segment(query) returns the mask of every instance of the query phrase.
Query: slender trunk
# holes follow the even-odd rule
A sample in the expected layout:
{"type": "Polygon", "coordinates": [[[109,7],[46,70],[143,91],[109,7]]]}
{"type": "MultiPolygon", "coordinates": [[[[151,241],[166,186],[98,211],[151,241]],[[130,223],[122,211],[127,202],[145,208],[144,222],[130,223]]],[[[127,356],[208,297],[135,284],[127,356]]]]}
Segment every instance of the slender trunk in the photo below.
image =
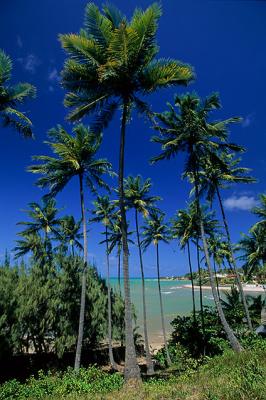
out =
{"type": "Polygon", "coordinates": [[[245,293],[244,295],[243,287],[241,281],[240,276],[238,272],[235,258],[231,243],[231,239],[228,225],[220,193],[218,186],[216,184],[216,192],[218,197],[220,208],[222,213],[223,221],[226,233],[228,246],[229,248],[230,254],[232,259],[233,269],[236,276],[236,280],[240,296],[243,304],[246,317],[249,329],[252,333],[253,329],[253,328],[247,303],[245,293]]]}
{"type": "Polygon", "coordinates": [[[200,303],[201,317],[201,321],[203,336],[203,353],[205,356],[206,350],[206,339],[205,326],[204,315],[203,302],[202,283],[201,268],[200,263],[199,244],[199,239],[197,236],[196,242],[197,260],[198,273],[199,277],[200,295],[200,303]]]}
{"type": "Polygon", "coordinates": [[[154,373],[153,361],[152,360],[149,347],[148,333],[147,326],[146,300],[145,289],[145,284],[144,271],[142,255],[140,239],[139,231],[138,216],[138,212],[136,208],[135,211],[135,219],[137,238],[138,247],[140,264],[141,273],[142,285],[142,293],[143,313],[144,335],[145,351],[146,355],[147,373],[149,375],[153,375],[154,373]]]}
{"type": "Polygon", "coordinates": [[[219,283],[217,275],[217,271],[216,267],[215,256],[213,256],[213,262],[214,272],[216,285],[218,297],[219,297],[219,301],[221,299],[220,294],[219,287],[219,283]]]}
{"type": "Polygon", "coordinates": [[[74,246],[72,243],[71,249],[72,253],[72,257],[74,257],[75,253],[74,252],[74,246]]]}
{"type": "Polygon", "coordinates": [[[193,313],[194,325],[196,322],[196,316],[195,299],[195,294],[194,283],[192,269],[191,257],[190,250],[189,240],[188,239],[187,246],[188,256],[189,266],[190,276],[192,287],[192,297],[193,309],[193,313]]]}
{"type": "Polygon", "coordinates": [[[162,326],[163,335],[164,343],[166,353],[167,363],[169,367],[172,363],[169,352],[168,347],[166,336],[165,326],[164,319],[163,305],[162,298],[161,289],[160,278],[160,274],[159,255],[159,246],[157,242],[156,247],[156,253],[157,273],[157,278],[159,295],[160,305],[161,320],[162,326]]]}
{"type": "Polygon", "coordinates": [[[119,293],[121,297],[121,248],[119,244],[118,251],[118,281],[119,293]]]}
{"type": "Polygon", "coordinates": [[[83,175],[81,174],[79,175],[80,193],[81,211],[83,227],[83,263],[82,280],[81,291],[80,312],[79,319],[78,336],[76,349],[74,369],[79,371],[81,360],[81,355],[83,338],[84,328],[85,309],[86,293],[86,286],[87,264],[87,257],[88,253],[87,244],[87,238],[86,217],[85,204],[84,200],[83,181],[83,175]]]}
{"type": "Polygon", "coordinates": [[[119,182],[119,202],[121,217],[122,248],[123,252],[123,273],[124,289],[125,311],[125,364],[124,375],[126,380],[140,380],[140,371],[137,362],[132,323],[132,308],[130,292],[129,271],[129,254],[127,238],[127,229],[126,212],[124,202],[124,157],[125,143],[126,125],[128,113],[128,102],[124,100],[122,117],[120,141],[119,162],[119,174],[118,178],[119,182]]]}
{"type": "MultiPolygon", "coordinates": [[[[118,281],[119,293],[120,297],[122,296],[121,287],[121,246],[119,243],[118,248],[118,281]]],[[[121,322],[120,329],[121,327],[121,347],[125,346],[124,345],[124,341],[123,343],[124,337],[124,322],[121,322]]]]}
{"type": "Polygon", "coordinates": [[[110,270],[109,255],[108,234],[107,229],[107,225],[105,228],[106,247],[106,251],[107,271],[107,278],[108,298],[108,340],[109,360],[111,365],[114,370],[117,370],[117,366],[114,360],[112,345],[112,328],[111,299],[110,277],[110,270]]]}
{"type": "Polygon", "coordinates": [[[197,236],[196,242],[197,258],[197,265],[199,278],[200,296],[200,306],[201,312],[203,315],[203,301],[202,284],[202,280],[201,269],[200,262],[199,245],[199,240],[197,236]]]}
{"type": "Polygon", "coordinates": [[[243,350],[233,331],[229,325],[226,319],[220,302],[215,284],[215,281],[211,265],[208,247],[202,218],[199,200],[198,175],[194,169],[194,177],[196,197],[197,212],[199,220],[201,236],[207,266],[209,271],[210,283],[214,300],[219,317],[224,330],[230,343],[232,348],[237,352],[241,352],[243,350]]]}

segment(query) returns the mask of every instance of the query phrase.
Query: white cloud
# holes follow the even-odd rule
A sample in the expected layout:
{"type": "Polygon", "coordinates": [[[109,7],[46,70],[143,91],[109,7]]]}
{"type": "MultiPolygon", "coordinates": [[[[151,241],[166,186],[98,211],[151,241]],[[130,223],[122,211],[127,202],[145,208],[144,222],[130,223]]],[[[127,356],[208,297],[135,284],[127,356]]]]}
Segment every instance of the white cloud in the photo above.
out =
{"type": "Polygon", "coordinates": [[[60,77],[57,69],[55,68],[53,68],[48,75],[48,80],[52,82],[58,82],[60,79],[60,77]]]}
{"type": "Polygon", "coordinates": [[[33,74],[36,72],[36,68],[40,65],[40,61],[37,56],[36,56],[33,54],[28,54],[27,56],[22,58],[18,58],[18,61],[22,64],[24,69],[29,72],[33,74]]]}
{"type": "Polygon", "coordinates": [[[223,205],[224,203],[225,208],[231,211],[238,210],[245,210],[243,211],[249,210],[254,207],[258,205],[258,202],[254,196],[250,196],[244,195],[238,196],[234,195],[224,200],[223,205]]]}
{"type": "Polygon", "coordinates": [[[21,48],[23,47],[23,43],[21,38],[18,34],[17,36],[17,45],[20,49],[21,48]]]}

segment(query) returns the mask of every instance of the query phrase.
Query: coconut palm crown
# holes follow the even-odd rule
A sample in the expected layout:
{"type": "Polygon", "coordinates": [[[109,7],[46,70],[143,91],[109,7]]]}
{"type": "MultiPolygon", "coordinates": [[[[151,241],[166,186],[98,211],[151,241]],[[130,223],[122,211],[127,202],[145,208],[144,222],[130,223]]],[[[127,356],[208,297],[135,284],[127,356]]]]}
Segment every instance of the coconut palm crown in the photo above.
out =
{"type": "Polygon", "coordinates": [[[32,128],[32,121],[26,116],[25,112],[21,112],[16,108],[29,99],[34,98],[36,94],[36,90],[34,86],[28,83],[20,83],[13,85],[9,85],[8,82],[11,78],[12,68],[12,63],[11,58],[0,49],[0,119],[4,126],[10,126],[20,133],[25,137],[33,137],[32,128]]]}
{"type": "Polygon", "coordinates": [[[156,43],[156,35],[158,27],[158,21],[162,13],[159,5],[155,3],[144,11],[137,7],[132,18],[129,22],[123,14],[113,6],[104,6],[102,13],[94,3],[89,3],[86,8],[84,27],[79,34],[64,34],[59,36],[62,45],[69,57],[65,63],[62,73],[62,86],[68,90],[65,99],[65,106],[73,109],[67,117],[73,121],[79,120],[86,115],[92,112],[99,111],[96,124],[99,129],[107,125],[112,118],[116,109],[125,102],[135,105],[141,113],[148,110],[147,105],[140,97],[153,92],[160,88],[172,85],[187,84],[193,77],[193,72],[190,66],[171,59],[156,59],[159,49],[156,43]]]}
{"type": "Polygon", "coordinates": [[[141,176],[139,175],[135,177],[131,176],[127,177],[124,182],[124,191],[126,204],[129,208],[133,208],[143,215],[145,217],[149,216],[149,212],[157,210],[155,203],[162,199],[158,196],[153,196],[149,195],[152,185],[151,179],[143,180],[141,176]]]}
{"type": "Polygon", "coordinates": [[[97,135],[82,124],[78,124],[73,129],[73,134],[68,133],[63,127],[59,125],[55,128],[51,129],[48,134],[50,141],[45,142],[51,148],[56,157],[48,156],[34,156],[33,159],[40,161],[40,164],[33,165],[28,168],[29,172],[44,175],[37,180],[37,185],[44,188],[49,188],[49,196],[52,197],[62,190],[71,179],[72,177],[82,175],[88,187],[95,193],[97,186],[109,188],[102,178],[102,174],[107,173],[111,174],[111,165],[106,159],[97,159],[95,155],[99,149],[102,141],[102,135],[97,135]]]}

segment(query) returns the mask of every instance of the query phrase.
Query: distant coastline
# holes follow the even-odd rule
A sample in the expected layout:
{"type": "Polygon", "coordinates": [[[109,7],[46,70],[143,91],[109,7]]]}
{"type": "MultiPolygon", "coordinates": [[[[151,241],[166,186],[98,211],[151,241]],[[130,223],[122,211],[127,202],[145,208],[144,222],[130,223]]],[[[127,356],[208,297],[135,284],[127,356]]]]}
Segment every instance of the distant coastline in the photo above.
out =
{"type": "MultiPolygon", "coordinates": [[[[266,291],[266,286],[264,290],[264,288],[263,285],[252,285],[246,284],[248,285],[243,285],[243,291],[246,292],[250,292],[265,293],[266,291]]],[[[219,290],[226,291],[230,291],[232,286],[228,286],[230,285],[226,286],[219,286],[219,290]]],[[[192,288],[192,284],[186,284],[181,286],[184,288],[188,288],[190,289],[192,288]]],[[[211,290],[211,288],[212,287],[203,285],[202,288],[202,290],[211,290]]],[[[196,289],[200,289],[200,286],[196,285],[194,285],[195,290],[196,289]]]]}

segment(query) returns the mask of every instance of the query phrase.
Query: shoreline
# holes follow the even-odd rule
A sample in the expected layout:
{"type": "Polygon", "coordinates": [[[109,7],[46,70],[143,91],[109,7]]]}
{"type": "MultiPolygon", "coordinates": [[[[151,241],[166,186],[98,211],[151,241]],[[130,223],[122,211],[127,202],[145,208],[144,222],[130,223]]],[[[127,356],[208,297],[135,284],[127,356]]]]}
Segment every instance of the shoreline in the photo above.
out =
{"type": "MultiPolygon", "coordinates": [[[[243,285],[243,291],[246,292],[261,293],[265,293],[266,291],[266,290],[264,290],[263,286],[247,286],[243,285]]],[[[219,286],[219,290],[227,291],[231,291],[231,287],[233,286],[219,286]]],[[[181,286],[183,288],[191,289],[192,288],[192,284],[186,284],[181,286]]],[[[210,286],[203,285],[201,288],[203,289],[201,290],[212,290],[210,286]]],[[[200,286],[196,285],[194,285],[195,290],[196,289],[200,289],[200,286]]]]}

